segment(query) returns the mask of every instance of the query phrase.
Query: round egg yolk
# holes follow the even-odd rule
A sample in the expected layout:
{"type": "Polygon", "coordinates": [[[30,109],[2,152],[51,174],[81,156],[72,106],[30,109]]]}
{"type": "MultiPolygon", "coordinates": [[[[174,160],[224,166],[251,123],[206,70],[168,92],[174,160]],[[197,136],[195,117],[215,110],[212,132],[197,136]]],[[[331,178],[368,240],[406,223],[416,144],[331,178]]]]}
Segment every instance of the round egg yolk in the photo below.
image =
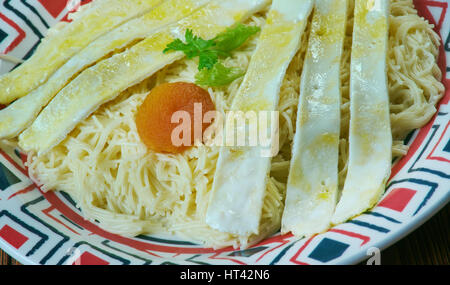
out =
{"type": "MultiPolygon", "coordinates": [[[[201,104],[201,121],[206,113],[210,111],[214,111],[215,107],[208,92],[202,88],[194,84],[190,83],[179,82],[177,83],[165,83],[158,86],[153,89],[138,109],[136,117],[136,124],[139,135],[144,144],[150,149],[156,152],[169,153],[180,153],[194,145],[195,134],[194,115],[199,115],[194,113],[195,104],[201,104]],[[174,130],[182,123],[172,123],[173,115],[180,111],[189,116],[188,124],[189,130],[185,131],[190,133],[190,141],[188,145],[184,144],[179,146],[173,142],[172,137],[174,130]]],[[[202,123],[202,134],[208,128],[210,124],[202,123]]],[[[182,126],[186,126],[185,121],[182,126]]]]}

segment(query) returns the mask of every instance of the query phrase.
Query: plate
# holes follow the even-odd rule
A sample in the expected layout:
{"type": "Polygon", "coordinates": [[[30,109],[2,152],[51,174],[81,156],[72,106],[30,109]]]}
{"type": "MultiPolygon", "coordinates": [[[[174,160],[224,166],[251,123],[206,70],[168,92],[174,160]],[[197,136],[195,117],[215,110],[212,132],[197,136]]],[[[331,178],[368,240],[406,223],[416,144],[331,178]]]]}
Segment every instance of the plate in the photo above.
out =
{"type": "MultiPolygon", "coordinates": [[[[103,230],[94,223],[85,220],[69,196],[61,192],[44,193],[30,181],[24,163],[26,155],[11,147],[0,145],[0,247],[20,262],[26,264],[219,264],[243,265],[248,264],[280,265],[285,264],[355,264],[370,257],[394,243],[421,225],[448,203],[450,199],[450,68],[446,64],[450,59],[450,15],[448,11],[449,1],[424,1],[416,0],[415,4],[420,14],[433,23],[443,38],[439,63],[443,72],[446,94],[439,106],[439,111],[425,127],[410,134],[406,141],[411,148],[406,156],[394,164],[391,177],[385,193],[375,208],[352,220],[331,229],[327,232],[308,239],[299,239],[292,236],[277,234],[246,250],[227,248],[217,251],[169,236],[148,235],[129,238],[113,234],[103,230]]],[[[0,9],[0,51],[24,59],[29,57],[48,28],[60,21],[66,21],[68,12],[78,6],[81,1],[27,0],[3,0],[0,9]]],[[[13,63],[1,62],[0,72],[4,73],[15,67],[13,63]]]]}

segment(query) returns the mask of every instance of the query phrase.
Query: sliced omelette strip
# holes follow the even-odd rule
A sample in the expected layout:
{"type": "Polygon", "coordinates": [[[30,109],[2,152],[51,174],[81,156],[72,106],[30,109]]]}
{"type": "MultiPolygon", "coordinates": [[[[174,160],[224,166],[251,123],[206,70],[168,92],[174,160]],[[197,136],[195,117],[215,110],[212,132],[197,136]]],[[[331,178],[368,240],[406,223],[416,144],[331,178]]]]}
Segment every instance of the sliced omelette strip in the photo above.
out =
{"type": "Polygon", "coordinates": [[[334,224],[342,223],[372,207],[377,202],[384,191],[391,170],[391,160],[392,136],[390,126],[388,89],[387,80],[387,64],[389,0],[356,0],[353,42],[351,59],[350,110],[351,115],[349,141],[349,162],[348,171],[341,199],[338,204],[332,220],[334,224]]]}
{"type": "Polygon", "coordinates": [[[24,96],[42,84],[46,82],[51,75],[70,58],[84,48],[94,40],[129,20],[144,14],[162,2],[163,0],[97,0],[92,3],[90,7],[76,16],[72,23],[68,24],[60,31],[55,34],[44,39],[32,57],[10,73],[6,74],[0,78],[0,104],[8,104],[15,100],[24,96]]]}
{"type": "Polygon", "coordinates": [[[54,98],[40,114],[30,127],[19,136],[19,146],[26,151],[33,151],[39,154],[48,151],[62,141],[76,126],[79,122],[88,116],[103,104],[115,98],[123,91],[147,78],[164,67],[184,57],[184,52],[162,53],[166,46],[177,38],[183,39],[186,30],[191,29],[197,35],[208,40],[236,23],[244,20],[268,5],[270,1],[266,0],[236,0],[222,1],[216,0],[189,16],[174,24],[167,27],[150,37],[140,42],[124,52],[113,56],[84,71],[57,94],[54,98]]]}
{"type": "Polygon", "coordinates": [[[6,108],[0,111],[0,138],[11,138],[16,136],[32,123],[39,113],[60,90],[73,78],[81,71],[100,60],[113,51],[119,50],[132,45],[135,41],[144,39],[150,37],[166,26],[188,16],[198,9],[207,4],[211,0],[186,0],[182,2],[178,0],[167,0],[146,14],[138,18],[131,20],[96,40],[83,50],[74,56],[51,76],[47,82],[31,92],[30,94],[17,100],[6,108]]]}
{"type": "MultiPolygon", "coordinates": [[[[232,110],[246,112],[275,111],[278,105],[280,88],[288,66],[299,49],[302,36],[313,6],[313,1],[281,0],[274,0],[268,15],[267,21],[263,29],[255,52],[252,58],[243,82],[232,104],[232,110]]],[[[253,234],[258,234],[267,182],[270,169],[271,158],[263,154],[264,147],[260,145],[235,148],[225,146],[221,149],[215,175],[210,203],[207,212],[206,221],[209,226],[220,231],[245,236],[253,234]]]]}
{"type": "Polygon", "coordinates": [[[282,233],[292,232],[295,236],[308,236],[325,231],[330,227],[333,214],[337,203],[338,185],[338,168],[339,150],[341,94],[340,89],[340,78],[341,60],[346,29],[347,13],[347,1],[337,0],[316,0],[307,54],[304,63],[301,84],[297,123],[297,128],[294,139],[293,152],[289,174],[285,204],[282,220],[282,233]]]}

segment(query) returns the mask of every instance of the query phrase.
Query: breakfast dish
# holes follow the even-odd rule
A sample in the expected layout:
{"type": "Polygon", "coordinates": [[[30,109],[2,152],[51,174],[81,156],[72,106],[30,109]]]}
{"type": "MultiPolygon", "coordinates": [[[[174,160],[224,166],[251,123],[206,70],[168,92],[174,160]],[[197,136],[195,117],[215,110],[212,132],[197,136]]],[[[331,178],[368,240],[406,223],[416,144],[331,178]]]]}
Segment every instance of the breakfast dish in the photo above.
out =
{"type": "MultiPolygon", "coordinates": [[[[186,240],[216,249],[229,247],[245,249],[279,232],[299,238],[310,238],[359,215],[375,206],[384,192],[391,174],[392,161],[405,155],[409,148],[403,143],[409,133],[426,125],[437,112],[437,105],[445,91],[438,62],[440,38],[427,21],[419,16],[411,0],[272,0],[242,0],[134,1],[127,1],[127,12],[116,15],[115,1],[105,8],[105,1],[95,0],[90,6],[75,13],[71,23],[53,28],[34,55],[13,71],[0,77],[0,103],[8,105],[0,111],[0,136],[5,144],[12,145],[28,156],[26,164],[30,176],[43,192],[63,191],[71,197],[87,219],[109,232],[127,237],[149,234],[173,234],[186,240]],[[261,155],[262,146],[232,146],[209,143],[201,134],[219,127],[219,119],[200,122],[200,141],[193,130],[186,147],[174,146],[170,136],[176,128],[170,120],[173,113],[182,110],[193,116],[195,112],[194,102],[202,104],[201,113],[215,112],[229,119],[232,112],[276,112],[277,138],[269,140],[269,155],[261,155]],[[99,10],[113,22],[88,22],[99,10]],[[79,43],[69,49],[67,45],[74,40],[79,43]],[[81,22],[96,29],[80,28],[81,22]],[[56,58],[50,55],[53,49],[58,50],[56,58]]],[[[245,122],[244,129],[252,127],[245,122]]]]}

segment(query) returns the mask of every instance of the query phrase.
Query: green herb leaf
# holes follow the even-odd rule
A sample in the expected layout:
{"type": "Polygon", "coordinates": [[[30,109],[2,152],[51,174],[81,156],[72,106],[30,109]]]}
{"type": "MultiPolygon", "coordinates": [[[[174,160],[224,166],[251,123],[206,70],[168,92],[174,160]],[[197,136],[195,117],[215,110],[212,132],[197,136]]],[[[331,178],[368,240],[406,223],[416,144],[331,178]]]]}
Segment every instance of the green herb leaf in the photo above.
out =
{"type": "Polygon", "coordinates": [[[196,84],[204,86],[217,87],[224,86],[229,84],[235,80],[243,76],[246,73],[238,68],[229,68],[218,62],[210,69],[202,69],[196,76],[196,84]]]}
{"type": "Polygon", "coordinates": [[[201,38],[193,35],[193,31],[188,29],[185,34],[186,43],[185,43],[179,39],[175,40],[166,46],[168,47],[162,52],[166,53],[170,51],[180,51],[184,52],[189,59],[200,56],[204,53],[209,51],[215,44],[213,40],[208,41],[201,38]]]}
{"type": "Polygon", "coordinates": [[[232,51],[240,47],[252,36],[260,31],[259,27],[246,26],[239,23],[236,27],[228,29],[211,40],[205,40],[200,37],[194,35],[192,30],[187,30],[185,34],[185,42],[179,39],[177,39],[170,43],[163,52],[166,53],[172,51],[180,51],[184,52],[187,58],[191,59],[195,57],[199,57],[199,64],[198,68],[199,72],[196,77],[198,85],[207,86],[223,86],[228,84],[240,77],[244,75],[244,72],[236,68],[228,68],[219,62],[219,57],[230,57],[232,51]]]}
{"type": "Polygon", "coordinates": [[[213,40],[205,40],[200,37],[196,36],[193,35],[193,31],[189,29],[188,28],[185,35],[187,44],[193,46],[196,51],[197,49],[200,53],[209,49],[216,44],[215,43],[213,40]]]}
{"type": "Polygon", "coordinates": [[[199,63],[198,70],[200,71],[206,68],[207,70],[212,69],[219,59],[218,53],[210,50],[206,50],[208,51],[203,51],[199,56],[199,63]]]}
{"type": "Polygon", "coordinates": [[[233,28],[229,28],[224,32],[216,36],[213,40],[215,43],[214,49],[218,51],[222,55],[229,56],[230,52],[242,46],[250,37],[254,35],[260,31],[259,27],[252,26],[248,26],[241,24],[239,24],[233,28]]]}

